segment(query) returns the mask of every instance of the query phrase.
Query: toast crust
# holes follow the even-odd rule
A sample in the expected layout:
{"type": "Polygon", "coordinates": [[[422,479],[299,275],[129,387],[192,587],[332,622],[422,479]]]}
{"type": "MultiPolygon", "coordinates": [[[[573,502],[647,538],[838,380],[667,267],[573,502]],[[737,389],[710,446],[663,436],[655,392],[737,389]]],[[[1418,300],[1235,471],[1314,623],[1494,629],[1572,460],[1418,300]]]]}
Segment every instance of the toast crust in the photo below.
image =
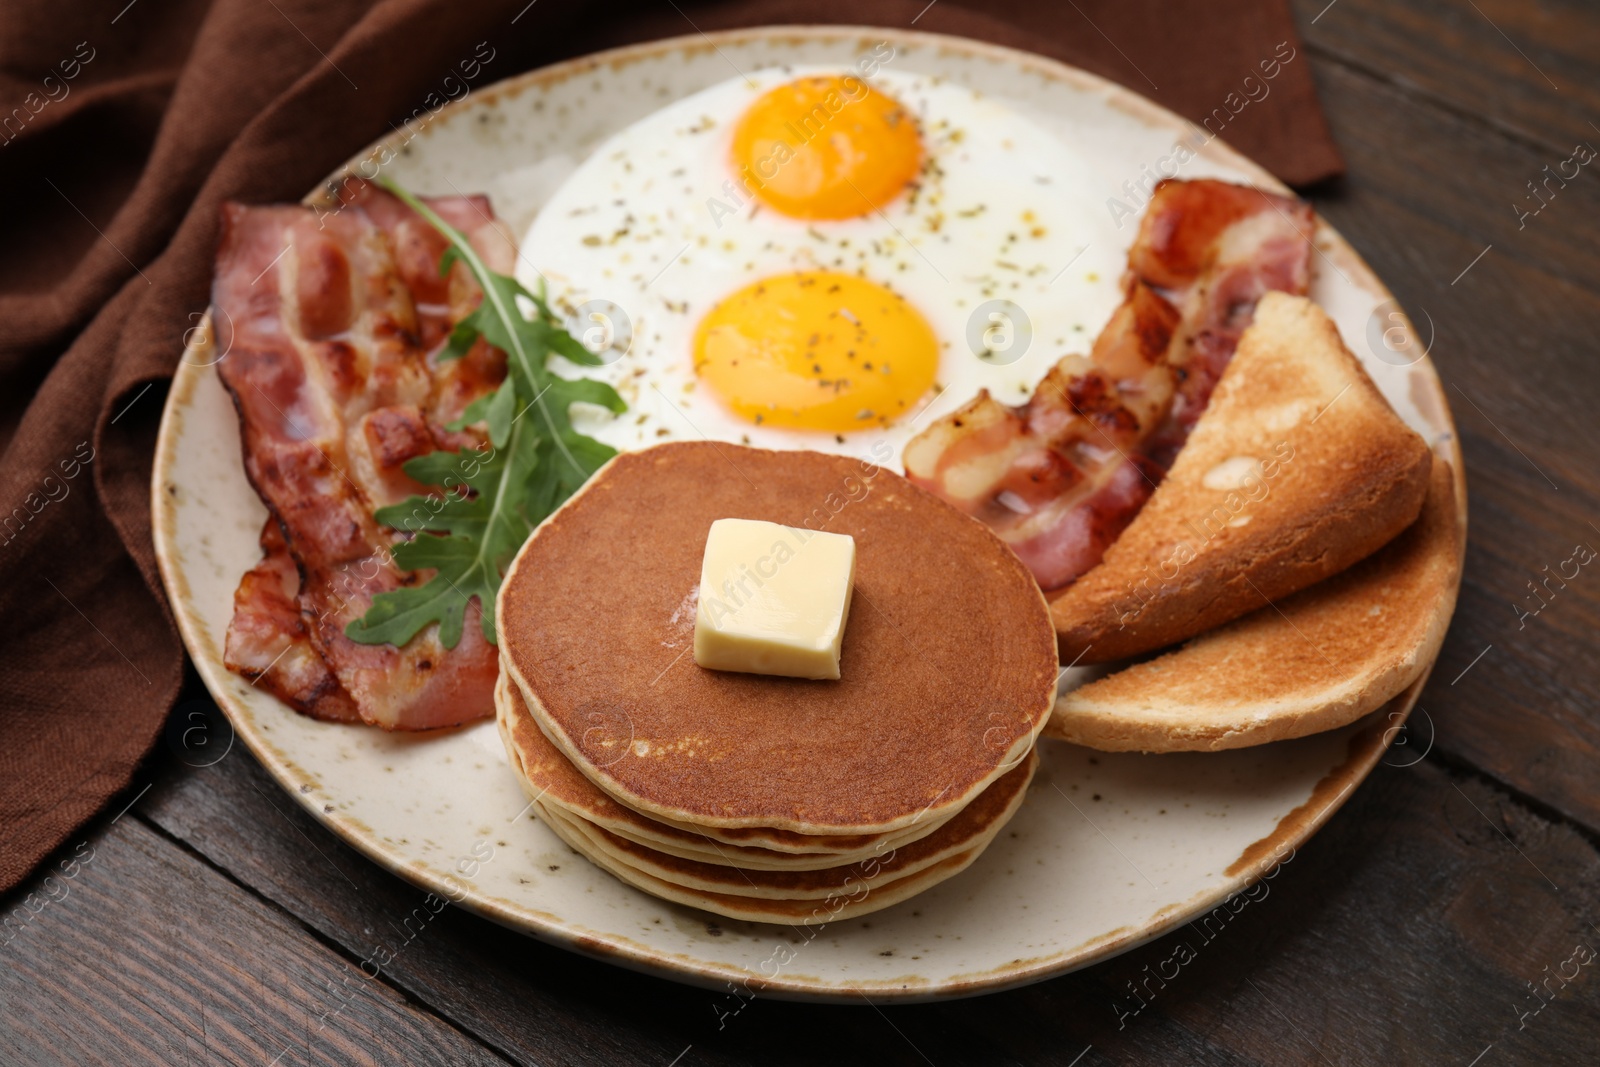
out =
{"type": "Polygon", "coordinates": [[[1045,735],[1105,751],[1216,751],[1293,738],[1344,726],[1383,706],[1417,680],[1436,658],[1455,605],[1464,546],[1450,465],[1436,458],[1426,502],[1417,522],[1384,548],[1348,570],[1280,602],[1192,640],[1181,648],[1092,682],[1060,697],[1045,735]]]}
{"type": "Polygon", "coordinates": [[[1332,576],[1375,552],[1414,521],[1429,487],[1430,452],[1425,442],[1399,419],[1340,338],[1335,324],[1310,300],[1279,293],[1265,294],[1208,407],[1165,480],[1097,566],[1051,602],[1062,662],[1101,663],[1180,643],[1332,576]]]}

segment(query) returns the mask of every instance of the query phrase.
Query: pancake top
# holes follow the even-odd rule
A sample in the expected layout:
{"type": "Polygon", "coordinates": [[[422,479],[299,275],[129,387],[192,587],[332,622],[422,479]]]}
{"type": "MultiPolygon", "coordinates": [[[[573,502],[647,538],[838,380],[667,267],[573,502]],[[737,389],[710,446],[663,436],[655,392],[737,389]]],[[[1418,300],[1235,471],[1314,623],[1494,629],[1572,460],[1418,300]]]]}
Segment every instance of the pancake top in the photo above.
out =
{"type": "Polygon", "coordinates": [[[535,532],[515,560],[499,597],[498,618],[502,654],[542,728],[584,774],[634,808],[666,818],[716,826],[771,826],[816,835],[884,832],[955,810],[1019,760],[1043,726],[1053,702],[1057,667],[1054,631],[1044,599],[1026,568],[988,529],[892,472],[849,458],[806,452],[773,452],[710,442],[683,442],[617,456],[535,532]],[[710,523],[731,516],[854,536],[858,553],[854,595],[837,682],[714,672],[695,665],[691,650],[702,555],[710,523]]]}

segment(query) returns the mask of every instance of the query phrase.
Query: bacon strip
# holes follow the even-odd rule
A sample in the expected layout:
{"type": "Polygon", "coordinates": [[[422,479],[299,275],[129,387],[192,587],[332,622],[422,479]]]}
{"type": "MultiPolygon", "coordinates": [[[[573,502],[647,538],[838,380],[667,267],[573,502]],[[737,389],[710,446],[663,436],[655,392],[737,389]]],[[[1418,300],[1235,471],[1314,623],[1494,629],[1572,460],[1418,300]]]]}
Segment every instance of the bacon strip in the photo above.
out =
{"type": "Polygon", "coordinates": [[[313,645],[302,621],[299,603],[300,575],[276,519],[268,518],[259,537],[264,559],[243,577],[234,597],[235,611],[226,636],[225,666],[309,716],[330,721],[355,722],[362,721],[355,704],[313,645]]]}
{"type": "Polygon", "coordinates": [[[1303,295],[1309,289],[1311,208],[1290,198],[1212,180],[1167,181],[1157,185],[1130,253],[1124,299],[1094,343],[1090,356],[1070,355],[1058,362],[1021,407],[1005,406],[984,392],[907,443],[903,459],[909,478],[988,524],[1019,554],[1045,590],[1063,588],[1093,566],[1149,498],[1199,417],[1264,292],[1278,290],[1303,295]]]}
{"type": "MultiPolygon", "coordinates": [[[[425,491],[400,469],[405,460],[437,449],[477,443],[472,431],[450,434],[442,425],[504,376],[503,357],[481,344],[460,363],[439,364],[434,356],[451,328],[473,307],[480,295],[462,266],[441,280],[436,271],[443,240],[398,200],[364,182],[350,182],[338,210],[319,214],[303,207],[225,205],[213,293],[220,374],[240,416],[246,472],[281,530],[299,580],[295,589],[263,535],[268,558],[244,579],[229,634],[230,667],[264,671],[259,683],[310,715],[333,706],[310,696],[314,665],[296,657],[297,681],[271,679],[283,667],[260,667],[260,656],[273,646],[313,651],[363,721],[392,729],[424,729],[461,723],[491,714],[497,655],[478,629],[479,604],[469,605],[464,636],[455,649],[444,649],[433,626],[403,647],[359,645],[343,635],[346,624],[365,613],[375,595],[429,577],[400,572],[389,553],[398,535],[373,522],[374,509],[425,491]],[[277,601],[297,600],[299,631],[277,601]]],[[[482,200],[435,201],[435,209],[463,226],[492,265],[509,266],[510,246],[482,200]]]]}
{"type": "MultiPolygon", "coordinates": [[[[441,277],[437,268],[447,247],[446,238],[402,202],[366,183],[357,183],[355,197],[345,197],[368,215],[388,238],[400,279],[411,295],[416,315],[418,340],[426,355],[433,389],[427,414],[432,432],[445,448],[457,449],[479,444],[479,437],[448,432],[444,425],[457,419],[469,402],[499,385],[506,373],[505,354],[480,340],[459,360],[441,363],[436,358],[455,325],[477,308],[482,293],[466,268],[458,267],[441,277]]],[[[514,237],[494,215],[486,196],[427,198],[428,205],[448,223],[467,236],[491,270],[510,275],[515,263],[514,237]]]]}
{"type": "Polygon", "coordinates": [[[1171,363],[1180,370],[1180,382],[1169,418],[1153,436],[1147,450],[1163,469],[1167,469],[1208,403],[1212,391],[1253,317],[1257,301],[1269,290],[1304,296],[1309,291],[1314,215],[1308,204],[1247,186],[1204,180],[1187,182],[1167,181],[1158,185],[1129,256],[1129,273],[1145,283],[1168,291],[1181,312],[1182,328],[1170,352],[1171,363]]]}

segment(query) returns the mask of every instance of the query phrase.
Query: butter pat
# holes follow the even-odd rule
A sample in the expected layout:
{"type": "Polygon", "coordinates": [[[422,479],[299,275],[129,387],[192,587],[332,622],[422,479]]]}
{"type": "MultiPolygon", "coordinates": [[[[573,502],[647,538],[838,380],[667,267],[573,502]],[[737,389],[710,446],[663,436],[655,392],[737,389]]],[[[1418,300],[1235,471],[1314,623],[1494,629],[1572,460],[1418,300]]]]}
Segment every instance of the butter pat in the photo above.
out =
{"type": "Polygon", "coordinates": [[[728,671],[816,679],[838,679],[842,639],[850,606],[855,564],[855,546],[853,537],[746,519],[720,519],[711,524],[702,565],[694,640],[695,661],[700,667],[728,671]]]}

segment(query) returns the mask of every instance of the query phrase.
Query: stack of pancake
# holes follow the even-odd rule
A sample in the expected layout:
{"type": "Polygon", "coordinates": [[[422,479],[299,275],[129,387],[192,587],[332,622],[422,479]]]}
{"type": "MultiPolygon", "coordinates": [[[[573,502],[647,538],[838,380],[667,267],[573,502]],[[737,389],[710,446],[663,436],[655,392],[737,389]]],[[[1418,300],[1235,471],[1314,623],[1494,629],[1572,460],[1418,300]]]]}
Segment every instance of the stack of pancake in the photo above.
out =
{"type": "Polygon", "coordinates": [[[986,528],[894,474],[848,458],[695,442],[618,456],[533,535],[509,572],[497,606],[502,669],[495,704],[511,763],[538,816],[570,846],[622,880],[652,894],[736,919],[817,924],[886,908],[954,875],[972,863],[1022,803],[1036,764],[1033,745],[1052,707],[1057,666],[1055,636],[1043,598],[1024,566],[986,528]],[[856,589],[837,682],[719,672],[699,668],[691,653],[701,559],[710,523],[729,516],[852,535],[857,545],[856,589]]]}

